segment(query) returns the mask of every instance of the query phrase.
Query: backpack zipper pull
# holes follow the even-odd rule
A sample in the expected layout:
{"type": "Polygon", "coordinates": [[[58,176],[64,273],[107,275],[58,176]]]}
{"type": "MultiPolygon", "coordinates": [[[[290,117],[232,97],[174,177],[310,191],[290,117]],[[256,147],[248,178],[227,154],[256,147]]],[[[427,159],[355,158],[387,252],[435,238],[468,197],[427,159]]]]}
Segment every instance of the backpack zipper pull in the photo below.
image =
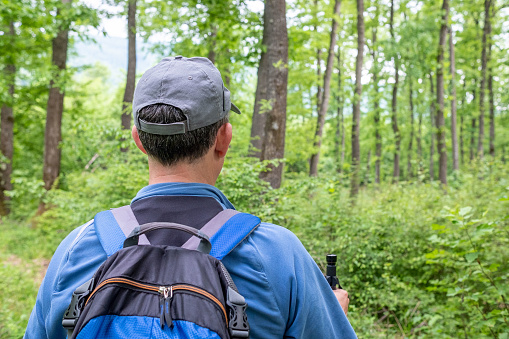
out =
{"type": "Polygon", "coordinates": [[[161,328],[164,329],[164,325],[167,324],[169,328],[173,328],[173,324],[171,316],[171,303],[173,296],[173,290],[172,286],[168,287],[162,287],[158,288],[161,295],[160,300],[160,318],[161,328]]]}
{"type": "Polygon", "coordinates": [[[161,329],[164,329],[165,322],[164,315],[165,311],[164,300],[164,291],[168,288],[161,286],[159,289],[160,297],[159,301],[160,315],[160,321],[161,329]]]}

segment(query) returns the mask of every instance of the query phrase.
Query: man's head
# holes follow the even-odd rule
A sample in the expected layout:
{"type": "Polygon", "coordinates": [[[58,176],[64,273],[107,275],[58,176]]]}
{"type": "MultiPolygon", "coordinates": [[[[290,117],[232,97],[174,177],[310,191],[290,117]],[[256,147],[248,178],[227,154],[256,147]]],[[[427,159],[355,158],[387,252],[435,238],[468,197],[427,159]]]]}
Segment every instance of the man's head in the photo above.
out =
{"type": "Polygon", "coordinates": [[[136,140],[138,135],[142,145],[147,154],[164,166],[172,166],[181,162],[191,163],[203,157],[214,145],[218,132],[222,126],[228,123],[229,110],[240,113],[237,107],[231,103],[229,90],[225,88],[218,70],[207,58],[194,58],[174,57],[163,59],[160,63],[147,71],[140,80],[135,90],[133,104],[133,114],[135,127],[133,131],[136,140]]]}

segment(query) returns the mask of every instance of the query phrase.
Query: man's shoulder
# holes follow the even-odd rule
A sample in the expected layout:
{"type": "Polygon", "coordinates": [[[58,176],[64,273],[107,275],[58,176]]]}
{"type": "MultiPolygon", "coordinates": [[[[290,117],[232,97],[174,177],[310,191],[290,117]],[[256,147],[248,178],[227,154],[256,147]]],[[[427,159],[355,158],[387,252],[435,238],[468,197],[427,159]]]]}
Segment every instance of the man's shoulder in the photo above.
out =
{"type": "Polygon", "coordinates": [[[75,280],[74,272],[85,269],[86,266],[95,266],[105,258],[105,252],[98,238],[95,227],[94,218],[88,222],[78,227],[69,234],[61,243],[55,252],[52,261],[55,267],[54,277],[59,281],[55,281],[57,290],[68,285],[69,281],[75,280]]]}
{"type": "Polygon", "coordinates": [[[261,222],[260,224],[252,234],[250,239],[254,246],[262,246],[272,250],[285,251],[290,251],[293,253],[302,251],[307,252],[298,238],[293,232],[286,228],[275,224],[265,222],[261,222]]]}
{"type": "Polygon", "coordinates": [[[269,276],[276,275],[294,276],[298,270],[297,266],[299,262],[305,261],[315,263],[296,235],[287,228],[267,222],[261,222],[259,226],[240,244],[236,247],[232,253],[225,258],[228,264],[235,266],[248,266],[261,274],[269,276]]]}

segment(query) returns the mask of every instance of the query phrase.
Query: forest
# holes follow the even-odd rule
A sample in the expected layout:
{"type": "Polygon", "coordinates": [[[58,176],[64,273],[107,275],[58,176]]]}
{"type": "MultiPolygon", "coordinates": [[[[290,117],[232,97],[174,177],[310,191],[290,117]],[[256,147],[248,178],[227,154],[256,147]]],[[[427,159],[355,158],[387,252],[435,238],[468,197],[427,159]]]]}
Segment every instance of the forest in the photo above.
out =
{"type": "Polygon", "coordinates": [[[348,317],[359,338],[509,338],[509,45],[509,3],[504,0],[110,0],[0,0],[0,277],[0,338],[22,338],[46,268],[58,244],[70,231],[92,219],[100,211],[127,204],[148,181],[146,158],[135,146],[131,138],[133,92],[140,75],[140,41],[159,59],[175,55],[207,57],[216,65],[242,114],[230,116],[235,135],[217,185],[239,210],[258,215],[264,221],[279,224],[295,233],[322,269],[328,253],[338,254],[338,281],[351,294],[348,317]],[[107,21],[114,18],[125,27],[126,50],[122,52],[127,65],[120,78],[112,80],[113,71],[100,61],[78,66],[69,63],[70,58],[78,54],[77,43],[97,44],[98,36],[108,36],[107,21]]]}

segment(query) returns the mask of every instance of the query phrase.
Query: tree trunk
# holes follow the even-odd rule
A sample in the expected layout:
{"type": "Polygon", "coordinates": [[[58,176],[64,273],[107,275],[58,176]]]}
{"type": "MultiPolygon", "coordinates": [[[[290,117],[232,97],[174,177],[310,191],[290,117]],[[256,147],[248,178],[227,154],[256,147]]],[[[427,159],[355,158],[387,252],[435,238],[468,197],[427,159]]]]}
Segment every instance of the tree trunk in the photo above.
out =
{"type": "MultiPolygon", "coordinates": [[[[61,151],[59,145],[61,141],[61,124],[63,111],[64,91],[60,83],[61,76],[66,67],[68,44],[68,31],[69,25],[68,23],[61,26],[57,35],[52,42],[52,65],[57,69],[57,73],[53,77],[50,82],[50,86],[49,95],[47,103],[47,112],[45,132],[44,157],[43,173],[44,189],[50,190],[58,177],[60,171],[61,151]]],[[[62,0],[62,4],[66,5],[70,5],[71,0],[62,0]]],[[[44,204],[40,203],[39,213],[44,210],[44,204]]],[[[60,10],[57,10],[57,18],[60,18],[60,10]]]]}
{"type": "MultiPolygon", "coordinates": [[[[265,125],[265,136],[263,140],[261,156],[261,160],[283,159],[284,155],[286,120],[287,90],[288,76],[288,36],[286,22],[286,4],[285,0],[266,0],[264,14],[264,38],[267,37],[266,41],[267,45],[268,72],[267,83],[263,84],[268,90],[268,98],[271,107],[267,112],[267,119],[265,125]]],[[[283,164],[281,163],[276,166],[272,165],[268,167],[269,171],[260,173],[260,177],[264,180],[270,183],[273,188],[279,188],[282,180],[283,164]]]]}
{"type": "Polygon", "coordinates": [[[351,188],[350,196],[353,198],[357,196],[359,189],[360,150],[360,143],[359,139],[360,135],[360,104],[362,92],[362,85],[361,81],[363,61],[365,27],[364,26],[364,19],[363,15],[364,11],[364,4],[363,0],[357,0],[357,24],[358,40],[357,38],[358,48],[356,62],[356,80],[355,93],[353,102],[352,127],[352,165],[351,188]]]}
{"type": "Polygon", "coordinates": [[[495,139],[495,114],[494,103],[493,80],[493,67],[490,65],[492,48],[491,31],[491,20],[490,22],[488,36],[489,41],[488,44],[488,58],[487,62],[488,66],[488,86],[489,100],[490,122],[490,127],[489,148],[489,152],[492,157],[496,156],[495,155],[495,144],[494,146],[495,139]]]}
{"type": "MultiPolygon", "coordinates": [[[[476,117],[472,116],[471,124],[471,128],[470,149],[469,148],[470,154],[470,162],[474,161],[475,153],[475,141],[476,121],[476,117]]],[[[474,104],[476,100],[477,86],[477,85],[476,81],[474,81],[473,101],[474,104]]]]}
{"type": "MultiPolygon", "coordinates": [[[[466,110],[462,109],[462,113],[460,115],[460,127],[459,144],[461,163],[463,165],[465,164],[464,151],[464,115],[466,110]]],[[[467,94],[466,89],[466,82],[467,84],[466,78],[463,84],[463,94],[462,101],[460,107],[466,107],[466,98],[467,94]]]]}
{"type": "MultiPolygon", "coordinates": [[[[251,130],[249,155],[252,157],[261,158],[261,152],[263,141],[265,138],[265,125],[267,116],[268,106],[272,104],[268,102],[269,94],[267,83],[268,85],[269,70],[271,66],[266,49],[262,49],[257,76],[257,86],[255,96],[254,110],[253,112],[251,130]]],[[[267,46],[269,39],[268,35],[269,30],[264,29],[262,44],[263,46],[267,46]]]]}
{"type": "Polygon", "coordinates": [[[364,185],[366,186],[368,185],[370,181],[369,178],[370,178],[370,174],[371,166],[370,168],[371,162],[371,150],[372,149],[368,150],[367,160],[366,167],[366,172],[364,181],[364,185]]]}
{"type": "Polygon", "coordinates": [[[216,58],[216,54],[217,34],[217,25],[212,25],[211,28],[211,33],[209,37],[210,41],[209,44],[209,48],[208,59],[214,64],[215,64],[216,58]]]}
{"type": "Polygon", "coordinates": [[[410,76],[409,78],[409,94],[410,116],[410,139],[408,147],[407,171],[407,177],[410,179],[412,176],[412,154],[413,150],[414,128],[414,114],[413,95],[412,80],[410,76]]]}
{"type": "Polygon", "coordinates": [[[475,139],[476,121],[476,117],[472,117],[471,124],[471,131],[470,150],[470,162],[472,162],[474,160],[475,156],[475,139]]]}
{"type": "MultiPolygon", "coordinates": [[[[340,150],[341,128],[341,119],[342,111],[340,106],[339,105],[337,109],[336,122],[336,128],[334,144],[334,150],[335,160],[337,161],[336,170],[337,173],[341,173],[340,162],[340,155],[341,151],[340,150]]],[[[339,97],[340,96],[336,97],[336,102],[340,103],[340,101],[339,97]]]]}
{"type": "Polygon", "coordinates": [[[491,0],[485,0],[484,4],[485,10],[485,15],[483,31],[482,42],[481,69],[480,101],[479,104],[480,109],[479,124],[479,129],[477,150],[479,158],[483,160],[484,152],[484,148],[483,144],[484,138],[484,122],[485,106],[484,108],[486,82],[487,58],[487,40],[489,33],[491,30],[490,16],[490,12],[491,0]]]}
{"type": "Polygon", "coordinates": [[[320,108],[318,114],[317,125],[315,133],[314,148],[315,152],[310,159],[310,176],[317,176],[318,172],[318,167],[323,130],[326,115],[328,108],[330,92],[330,85],[334,63],[334,47],[336,46],[336,42],[338,25],[336,18],[340,13],[341,0],[335,0],[334,9],[334,17],[332,21],[332,26],[330,36],[330,42],[324,80],[323,92],[323,96],[320,104],[320,108]]]}
{"type": "Polygon", "coordinates": [[[418,171],[422,173],[423,168],[422,161],[423,157],[422,144],[422,118],[423,114],[419,109],[418,118],[418,129],[416,139],[417,144],[418,164],[419,164],[418,171]]]}
{"type": "Polygon", "coordinates": [[[341,67],[341,49],[338,43],[338,53],[337,57],[338,73],[338,95],[336,99],[337,105],[336,133],[335,140],[335,152],[337,163],[337,167],[336,169],[337,173],[341,173],[342,169],[341,154],[345,151],[341,147],[341,137],[344,141],[344,126],[342,125],[343,117],[342,118],[343,112],[342,90],[341,67]]]}
{"type": "Polygon", "coordinates": [[[451,90],[451,128],[452,150],[453,170],[459,170],[459,153],[458,148],[457,125],[457,104],[456,106],[457,98],[455,76],[455,51],[453,39],[454,35],[453,34],[452,27],[449,27],[449,48],[450,62],[451,84],[450,82],[451,90]]]}
{"type": "MultiPolygon", "coordinates": [[[[0,171],[0,216],[4,216],[10,213],[9,198],[5,194],[6,191],[12,190],[11,176],[12,172],[13,146],[13,133],[14,119],[13,110],[14,102],[15,80],[16,69],[14,57],[7,58],[7,63],[4,69],[4,75],[8,85],[7,93],[9,97],[7,101],[2,104],[0,115],[0,152],[6,160],[1,162],[0,171]]],[[[10,44],[14,45],[15,35],[14,22],[9,22],[9,32],[6,38],[10,38],[10,44]]]]}
{"type": "MultiPolygon", "coordinates": [[[[226,63],[226,64],[221,72],[224,76],[224,81],[226,88],[230,89],[231,79],[231,72],[230,63],[226,63]]],[[[231,50],[227,48],[225,52],[226,60],[230,60],[231,52],[231,50]]]]}
{"type": "MultiPolygon", "coordinates": [[[[397,118],[397,96],[399,80],[399,58],[397,52],[395,57],[393,57],[395,73],[395,82],[393,87],[392,96],[391,108],[392,116],[392,127],[395,139],[394,165],[393,170],[393,182],[398,182],[400,174],[400,158],[401,138],[397,118]]],[[[396,43],[394,31],[394,0],[391,0],[390,19],[390,33],[392,38],[392,42],[393,46],[396,46],[396,43]]]]}
{"type": "Polygon", "coordinates": [[[430,130],[431,130],[430,137],[430,166],[429,170],[430,176],[430,180],[433,181],[435,179],[434,174],[434,151],[435,145],[434,147],[435,132],[434,134],[435,126],[435,111],[434,86],[432,74],[430,72],[430,90],[431,94],[430,117],[430,123],[431,121],[430,130]]]}
{"type": "MultiPolygon", "coordinates": [[[[374,112],[375,134],[375,183],[380,185],[380,168],[381,158],[382,142],[380,128],[380,104],[379,97],[378,74],[379,68],[377,58],[377,48],[376,44],[377,40],[377,29],[376,27],[372,29],[372,41],[373,49],[372,47],[373,69],[373,83],[375,95],[374,102],[374,112]]],[[[376,16],[377,21],[379,16],[376,16]]],[[[378,13],[378,7],[377,10],[378,13]]]]}
{"type": "Polygon", "coordinates": [[[447,30],[449,11],[449,5],[448,0],[444,0],[442,8],[442,20],[439,41],[437,61],[437,99],[438,107],[436,119],[437,135],[437,150],[439,154],[439,179],[443,185],[447,185],[447,156],[445,140],[444,100],[444,59],[447,30]]]}
{"type": "MultiPolygon", "coordinates": [[[[316,103],[317,113],[319,112],[323,95],[322,93],[321,82],[322,77],[321,72],[321,48],[317,48],[316,52],[317,58],[317,84],[316,103]]],[[[316,32],[318,32],[317,26],[318,20],[317,16],[318,8],[318,0],[314,0],[315,15],[314,18],[315,19],[314,30],[316,32]]]]}
{"type": "Polygon", "coordinates": [[[463,115],[460,115],[460,126],[459,145],[461,161],[462,166],[463,165],[465,164],[464,153],[464,120],[463,115]]]}
{"type": "Polygon", "coordinates": [[[489,151],[490,154],[493,158],[495,155],[495,143],[494,145],[495,137],[495,116],[494,103],[493,82],[493,76],[491,73],[488,78],[489,103],[490,117],[490,130],[489,151]]]}
{"type": "MultiPolygon", "coordinates": [[[[122,105],[122,114],[121,119],[122,129],[129,130],[131,129],[132,104],[135,87],[136,69],[136,0],[128,0],[128,51],[128,57],[127,74],[125,90],[122,105]]],[[[122,151],[126,151],[128,149],[122,149],[122,151]]]]}
{"type": "Polygon", "coordinates": [[[340,168],[342,169],[344,164],[345,158],[345,136],[346,132],[344,124],[344,119],[343,108],[341,111],[341,128],[342,132],[341,137],[341,149],[340,168]]]}

